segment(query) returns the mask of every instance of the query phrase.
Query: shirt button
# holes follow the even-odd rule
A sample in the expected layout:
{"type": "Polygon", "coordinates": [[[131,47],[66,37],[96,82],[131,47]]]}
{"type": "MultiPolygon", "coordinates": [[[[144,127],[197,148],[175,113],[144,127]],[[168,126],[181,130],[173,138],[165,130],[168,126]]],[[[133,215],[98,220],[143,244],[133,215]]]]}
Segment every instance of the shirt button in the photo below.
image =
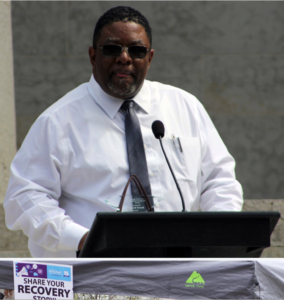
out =
{"type": "Polygon", "coordinates": [[[145,143],[144,145],[144,149],[147,149],[147,145],[145,143]]]}
{"type": "Polygon", "coordinates": [[[150,175],[152,177],[154,177],[155,173],[153,172],[151,172],[150,175]]]}

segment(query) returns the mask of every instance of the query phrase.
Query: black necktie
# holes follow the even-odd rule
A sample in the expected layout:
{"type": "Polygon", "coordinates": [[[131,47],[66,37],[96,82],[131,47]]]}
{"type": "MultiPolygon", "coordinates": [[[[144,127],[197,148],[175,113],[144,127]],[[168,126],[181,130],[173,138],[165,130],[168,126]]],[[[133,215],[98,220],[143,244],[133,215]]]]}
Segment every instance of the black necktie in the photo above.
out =
{"type": "MultiPolygon", "coordinates": [[[[129,162],[130,174],[131,175],[135,174],[138,178],[142,184],[145,190],[147,195],[151,195],[151,190],[148,173],[146,158],[144,149],[144,145],[139,122],[138,118],[134,110],[134,102],[131,100],[126,100],[120,108],[125,111],[125,130],[127,146],[128,158],[129,162]]],[[[134,182],[131,182],[132,198],[139,197],[141,196],[134,182]]]]}

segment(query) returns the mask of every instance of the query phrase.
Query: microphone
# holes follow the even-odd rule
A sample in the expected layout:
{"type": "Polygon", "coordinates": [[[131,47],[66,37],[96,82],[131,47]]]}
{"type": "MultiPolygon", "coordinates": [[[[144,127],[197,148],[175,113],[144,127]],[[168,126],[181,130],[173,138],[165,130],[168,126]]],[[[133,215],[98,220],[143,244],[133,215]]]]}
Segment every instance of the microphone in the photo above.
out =
{"type": "Polygon", "coordinates": [[[164,125],[161,121],[157,120],[152,123],[152,130],[155,137],[155,138],[159,139],[161,147],[168,165],[174,180],[180,195],[182,203],[182,207],[183,207],[182,211],[186,211],[183,197],[182,193],[177,181],[170,164],[168,160],[167,156],[164,150],[162,142],[162,138],[164,137],[165,130],[164,125]]]}
{"type": "Polygon", "coordinates": [[[164,136],[165,129],[163,123],[161,121],[157,120],[152,123],[152,129],[153,133],[156,138],[156,139],[163,138],[164,136]]]}

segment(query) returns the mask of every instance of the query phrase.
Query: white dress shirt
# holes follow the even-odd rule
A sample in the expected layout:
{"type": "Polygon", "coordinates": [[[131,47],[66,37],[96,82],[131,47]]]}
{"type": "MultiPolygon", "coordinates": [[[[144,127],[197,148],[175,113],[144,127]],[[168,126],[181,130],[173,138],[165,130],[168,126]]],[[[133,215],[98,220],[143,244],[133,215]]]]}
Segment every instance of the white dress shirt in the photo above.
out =
{"type": "MultiPolygon", "coordinates": [[[[91,226],[97,211],[114,211],[104,200],[121,195],[129,176],[128,162],[124,128],[124,116],[119,110],[123,100],[110,96],[103,91],[92,76],[90,82],[81,85],[66,95],[46,110],[34,123],[11,165],[11,176],[4,204],[8,229],[17,230],[21,229],[29,238],[29,249],[33,257],[75,257],[79,241],[91,226]]],[[[153,196],[165,199],[155,211],[182,211],[182,206],[180,197],[161,149],[159,141],[154,137],[151,128],[153,121],[161,120],[165,127],[164,147],[182,191],[187,211],[239,211],[242,206],[242,189],[235,177],[234,169],[235,163],[222,141],[201,103],[192,95],[180,89],[171,86],[145,80],[141,90],[134,99],[136,112],[139,118],[145,149],[151,187],[153,196]],[[177,137],[180,141],[181,149],[177,143],[177,137]]]]}

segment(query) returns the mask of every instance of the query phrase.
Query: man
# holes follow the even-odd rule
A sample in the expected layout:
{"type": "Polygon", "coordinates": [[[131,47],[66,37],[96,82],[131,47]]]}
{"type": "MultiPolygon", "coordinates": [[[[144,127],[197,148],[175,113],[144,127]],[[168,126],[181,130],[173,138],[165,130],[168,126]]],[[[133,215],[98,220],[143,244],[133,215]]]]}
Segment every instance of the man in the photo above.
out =
{"type": "Polygon", "coordinates": [[[227,150],[203,107],[195,97],[177,88],[145,80],[146,75],[154,55],[152,47],[151,29],[145,17],[130,7],[115,7],[104,14],[99,20],[94,31],[93,46],[88,50],[94,73],[89,83],[85,83],[69,93],[50,107],[36,120],[11,166],[11,177],[5,200],[6,222],[8,227],[15,230],[22,229],[29,238],[29,248],[33,257],[75,257],[76,251],[81,249],[89,229],[97,212],[113,210],[105,201],[117,201],[130,175],[125,133],[125,121],[127,113],[122,106],[126,99],[134,100],[133,108],[138,117],[142,134],[149,177],[151,195],[164,199],[154,211],[181,211],[182,206],[178,192],[159,145],[151,131],[151,124],[158,119],[164,123],[166,130],[164,141],[164,146],[182,191],[187,211],[206,210],[240,210],[242,206],[242,190],[234,175],[234,161],[227,150]]]}

